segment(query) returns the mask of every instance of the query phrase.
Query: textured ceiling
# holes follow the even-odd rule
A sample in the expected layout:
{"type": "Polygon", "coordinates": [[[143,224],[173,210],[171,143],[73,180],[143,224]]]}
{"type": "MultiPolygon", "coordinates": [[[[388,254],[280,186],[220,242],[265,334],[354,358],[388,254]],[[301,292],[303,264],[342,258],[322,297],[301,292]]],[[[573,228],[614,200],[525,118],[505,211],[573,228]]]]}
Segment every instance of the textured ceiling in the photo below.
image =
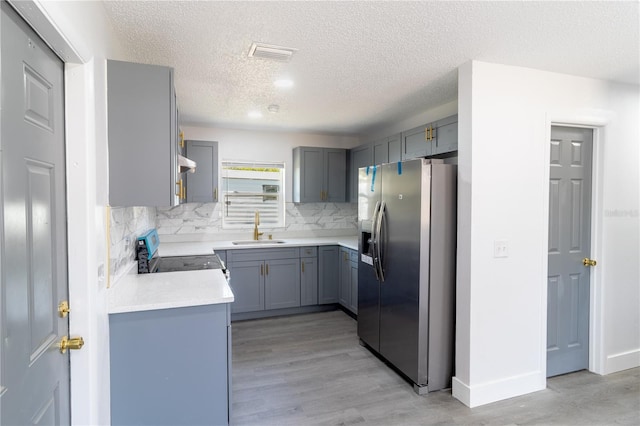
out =
{"type": "Polygon", "coordinates": [[[175,68],[175,82],[182,123],[243,128],[266,128],[335,133],[363,133],[453,100],[457,99],[457,67],[471,59],[520,66],[640,85],[639,2],[547,1],[543,2],[425,1],[416,2],[394,1],[287,1],[283,2],[261,1],[105,1],[105,7],[115,29],[137,62],[167,65],[175,68]],[[298,48],[291,62],[284,63],[248,58],[249,48],[253,41],[298,48]],[[292,89],[279,89],[273,86],[273,80],[286,75],[296,82],[292,89]],[[246,114],[253,109],[262,110],[263,119],[251,119],[246,114]],[[280,112],[274,115],[266,110],[270,104],[280,104],[280,112]]]}

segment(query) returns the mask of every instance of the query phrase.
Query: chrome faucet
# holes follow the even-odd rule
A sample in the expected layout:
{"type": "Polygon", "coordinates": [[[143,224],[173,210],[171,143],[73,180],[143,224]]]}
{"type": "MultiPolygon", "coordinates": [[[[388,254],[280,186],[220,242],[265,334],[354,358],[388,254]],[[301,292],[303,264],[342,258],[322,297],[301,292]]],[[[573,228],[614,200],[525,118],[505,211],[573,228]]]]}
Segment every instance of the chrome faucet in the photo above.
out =
{"type": "Polygon", "coordinates": [[[262,234],[263,236],[263,233],[258,232],[258,225],[260,225],[260,217],[259,212],[257,209],[255,212],[254,224],[253,239],[257,241],[262,234]]]}

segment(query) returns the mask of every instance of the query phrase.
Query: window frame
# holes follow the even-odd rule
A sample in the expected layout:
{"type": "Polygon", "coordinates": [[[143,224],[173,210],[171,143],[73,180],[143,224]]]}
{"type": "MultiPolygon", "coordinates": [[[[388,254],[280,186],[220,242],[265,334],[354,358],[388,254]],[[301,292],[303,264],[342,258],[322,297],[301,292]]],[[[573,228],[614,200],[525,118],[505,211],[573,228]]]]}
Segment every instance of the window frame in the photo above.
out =
{"type": "Polygon", "coordinates": [[[227,230],[252,229],[255,224],[255,211],[260,211],[260,227],[272,229],[285,227],[286,208],[285,197],[285,183],[286,163],[282,161],[278,162],[242,160],[222,160],[220,169],[221,208],[221,228],[227,230]],[[235,196],[237,200],[247,199],[247,206],[251,205],[251,198],[257,198],[262,197],[263,202],[276,199],[275,208],[268,208],[262,209],[256,204],[259,200],[253,200],[254,205],[245,210],[236,207],[238,212],[244,218],[229,218],[229,206],[235,196]],[[246,180],[244,184],[237,182],[242,186],[249,185],[249,181],[255,180],[262,181],[262,191],[252,191],[244,193],[232,192],[229,188],[230,179],[246,180]],[[278,169],[278,172],[263,171],[239,170],[244,168],[267,169],[278,169]],[[273,186],[278,187],[274,193],[273,186]],[[267,181],[274,181],[273,185],[267,181]],[[275,221],[268,219],[275,217],[275,221]],[[275,173],[279,175],[276,179],[275,173]]]}

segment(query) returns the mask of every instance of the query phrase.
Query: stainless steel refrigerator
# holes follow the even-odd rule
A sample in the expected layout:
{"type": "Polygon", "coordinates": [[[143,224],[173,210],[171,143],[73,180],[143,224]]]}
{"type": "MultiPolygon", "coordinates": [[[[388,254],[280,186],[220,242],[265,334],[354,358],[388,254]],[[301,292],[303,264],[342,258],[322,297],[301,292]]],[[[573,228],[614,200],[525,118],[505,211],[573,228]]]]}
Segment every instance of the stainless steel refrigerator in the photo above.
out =
{"type": "Polygon", "coordinates": [[[391,364],[414,384],[414,390],[420,394],[450,387],[453,367],[456,234],[456,166],[437,160],[418,159],[359,169],[358,206],[359,246],[358,281],[358,334],[361,341],[391,364]]]}

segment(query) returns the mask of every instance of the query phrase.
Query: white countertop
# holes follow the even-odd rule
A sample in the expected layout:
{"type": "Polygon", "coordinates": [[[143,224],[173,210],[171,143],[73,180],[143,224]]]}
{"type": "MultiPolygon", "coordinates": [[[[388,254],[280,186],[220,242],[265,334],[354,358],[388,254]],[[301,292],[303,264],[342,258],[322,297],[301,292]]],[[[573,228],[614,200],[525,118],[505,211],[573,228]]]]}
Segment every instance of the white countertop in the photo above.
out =
{"type": "Polygon", "coordinates": [[[358,250],[358,245],[357,236],[338,236],[334,237],[285,238],[277,238],[278,241],[285,241],[281,244],[273,244],[265,243],[234,245],[232,241],[184,242],[173,242],[169,243],[161,242],[158,251],[159,256],[164,257],[197,255],[210,254],[217,250],[234,250],[264,248],[285,247],[299,247],[329,245],[339,245],[354,250],[358,250]]]}
{"type": "MultiPolygon", "coordinates": [[[[109,303],[108,310],[110,314],[224,303],[234,302],[234,296],[221,270],[199,270],[197,271],[188,271],[142,274],[130,273],[123,276],[109,291],[109,303]]],[[[234,245],[232,241],[162,242],[157,253],[162,257],[199,255],[212,254],[216,250],[234,250],[281,247],[298,247],[328,245],[339,245],[357,251],[357,236],[337,236],[335,237],[278,238],[283,244],[267,244],[263,243],[240,245],[234,245]]]]}
{"type": "Polygon", "coordinates": [[[221,270],[217,269],[205,270],[140,274],[133,273],[125,275],[109,290],[108,313],[112,314],[117,313],[131,312],[216,304],[234,302],[234,296],[221,270]]]}

